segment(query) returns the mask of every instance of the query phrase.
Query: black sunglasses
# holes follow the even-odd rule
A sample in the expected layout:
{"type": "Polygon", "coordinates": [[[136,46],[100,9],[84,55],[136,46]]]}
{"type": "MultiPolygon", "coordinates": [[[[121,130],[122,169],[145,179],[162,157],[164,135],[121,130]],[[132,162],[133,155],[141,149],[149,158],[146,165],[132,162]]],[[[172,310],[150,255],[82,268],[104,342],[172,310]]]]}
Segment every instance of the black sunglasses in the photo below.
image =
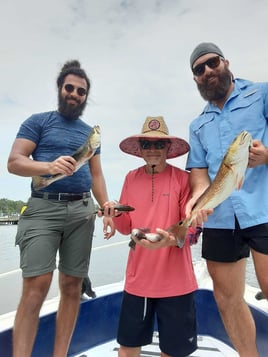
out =
{"type": "Polygon", "coordinates": [[[203,75],[205,71],[205,67],[206,65],[211,69],[217,68],[219,65],[222,58],[223,57],[217,56],[215,57],[209,58],[208,60],[204,62],[199,64],[195,67],[192,70],[192,71],[195,76],[199,76],[203,75]]]}
{"type": "Polygon", "coordinates": [[[153,145],[154,149],[160,150],[158,149],[164,149],[166,147],[167,141],[160,140],[156,141],[152,141],[144,140],[142,141],[140,141],[140,147],[144,150],[150,150],[153,145]]]}
{"type": "Polygon", "coordinates": [[[65,84],[64,89],[67,91],[65,92],[72,93],[75,89],[77,93],[77,94],[82,97],[86,95],[87,94],[87,90],[81,87],[78,87],[78,88],[71,84],[65,84]]]}

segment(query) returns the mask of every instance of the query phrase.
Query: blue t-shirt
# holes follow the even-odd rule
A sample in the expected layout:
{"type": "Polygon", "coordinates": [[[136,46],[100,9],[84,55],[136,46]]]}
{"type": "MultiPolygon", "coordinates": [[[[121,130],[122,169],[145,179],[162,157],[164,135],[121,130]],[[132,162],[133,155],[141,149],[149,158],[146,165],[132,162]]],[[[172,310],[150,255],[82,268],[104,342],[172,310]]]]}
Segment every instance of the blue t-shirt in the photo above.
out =
{"type": "MultiPolygon", "coordinates": [[[[27,139],[32,141],[37,145],[32,155],[33,160],[52,162],[58,157],[64,155],[72,156],[77,149],[85,142],[92,128],[80,119],[74,120],[70,120],[63,117],[56,111],[35,114],[23,122],[17,134],[17,138],[27,139]]],[[[90,172],[89,166],[87,163],[71,176],[66,177],[51,184],[45,188],[40,190],[40,192],[45,192],[78,193],[90,191],[92,183],[92,178],[90,172]]],[[[95,155],[100,153],[100,149],[96,149],[95,155]]]]}
{"type": "MultiPolygon", "coordinates": [[[[189,142],[191,147],[186,165],[187,169],[196,168],[208,168],[208,173],[211,180],[213,180],[219,168],[221,162],[229,146],[233,140],[242,130],[246,130],[251,134],[253,139],[259,139],[267,148],[268,144],[268,83],[253,83],[249,81],[240,79],[236,79],[234,89],[224,106],[221,110],[213,104],[208,103],[202,114],[193,121],[190,126],[190,135],[189,142]]],[[[216,208],[205,224],[205,227],[212,228],[221,228],[234,229],[235,225],[234,218],[236,214],[241,228],[245,228],[256,225],[268,222],[268,165],[260,165],[259,167],[247,169],[243,186],[239,191],[235,190],[230,197],[216,208]]]]}

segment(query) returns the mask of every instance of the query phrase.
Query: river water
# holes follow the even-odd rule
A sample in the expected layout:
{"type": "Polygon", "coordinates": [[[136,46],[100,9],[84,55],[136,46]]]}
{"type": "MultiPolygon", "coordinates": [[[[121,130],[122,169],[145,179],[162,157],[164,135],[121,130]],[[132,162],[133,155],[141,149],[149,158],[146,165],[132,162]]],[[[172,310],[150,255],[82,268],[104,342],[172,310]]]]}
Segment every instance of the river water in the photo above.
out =
{"type": "MultiPolygon", "coordinates": [[[[118,233],[108,241],[103,238],[102,229],[102,219],[97,219],[94,239],[90,265],[89,275],[91,279],[93,288],[99,286],[120,281],[124,279],[124,273],[129,249],[128,246],[129,238],[118,233]]],[[[19,268],[19,248],[15,247],[14,243],[17,226],[11,225],[0,225],[0,289],[1,293],[0,298],[0,314],[15,310],[19,300],[21,292],[21,272],[19,268]]],[[[246,279],[247,283],[258,288],[252,261],[250,257],[247,264],[247,274],[246,279]]],[[[57,281],[57,274],[56,272],[47,298],[51,298],[57,296],[58,292],[57,281]]],[[[201,259],[200,253],[201,249],[200,242],[192,247],[192,251],[193,261],[197,261],[201,259]]]]}

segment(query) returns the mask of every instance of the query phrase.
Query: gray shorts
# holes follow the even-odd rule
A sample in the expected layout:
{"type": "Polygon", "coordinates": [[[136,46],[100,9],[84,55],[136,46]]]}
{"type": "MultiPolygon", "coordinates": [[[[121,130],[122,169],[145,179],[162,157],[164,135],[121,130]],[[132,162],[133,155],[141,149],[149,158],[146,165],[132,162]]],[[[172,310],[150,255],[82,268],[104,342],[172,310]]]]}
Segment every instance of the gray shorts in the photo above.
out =
{"type": "Polygon", "coordinates": [[[30,198],[27,204],[27,208],[19,220],[16,238],[16,245],[19,245],[20,251],[20,266],[23,272],[23,277],[31,277],[45,274],[53,271],[56,267],[56,258],[58,252],[58,269],[65,274],[82,278],[88,276],[88,270],[96,215],[94,214],[95,209],[94,200],[90,197],[85,199],[74,201],[59,201],[36,198],[30,198]]]}

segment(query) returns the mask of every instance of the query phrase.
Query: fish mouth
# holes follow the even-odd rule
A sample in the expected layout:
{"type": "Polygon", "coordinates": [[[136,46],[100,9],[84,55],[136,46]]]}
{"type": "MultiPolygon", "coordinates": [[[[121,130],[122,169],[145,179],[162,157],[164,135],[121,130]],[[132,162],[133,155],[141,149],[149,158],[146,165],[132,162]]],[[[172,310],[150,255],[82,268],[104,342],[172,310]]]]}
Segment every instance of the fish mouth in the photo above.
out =
{"type": "Polygon", "coordinates": [[[100,134],[101,131],[99,126],[97,124],[95,127],[94,125],[94,129],[95,133],[100,134]]]}
{"type": "Polygon", "coordinates": [[[239,144],[240,145],[242,146],[243,145],[247,143],[248,141],[249,149],[252,145],[252,138],[250,133],[246,131],[244,131],[241,136],[241,138],[239,144]]]}

